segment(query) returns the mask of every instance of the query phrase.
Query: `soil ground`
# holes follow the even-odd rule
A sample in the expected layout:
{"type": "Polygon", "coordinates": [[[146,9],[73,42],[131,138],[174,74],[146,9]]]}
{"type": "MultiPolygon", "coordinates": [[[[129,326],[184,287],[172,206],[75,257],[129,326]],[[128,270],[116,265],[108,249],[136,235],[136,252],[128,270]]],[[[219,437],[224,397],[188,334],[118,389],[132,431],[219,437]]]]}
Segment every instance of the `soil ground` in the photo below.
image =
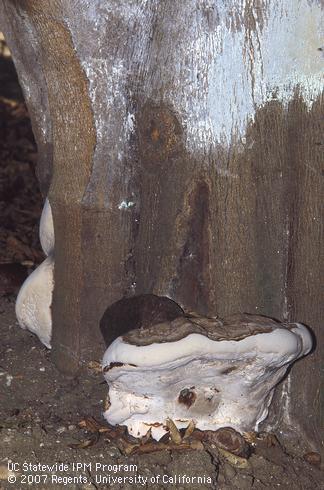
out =
{"type": "Polygon", "coordinates": [[[0,300],[0,390],[1,396],[0,419],[0,488],[5,489],[9,488],[22,489],[27,487],[44,489],[55,488],[81,489],[86,488],[100,488],[127,489],[134,488],[167,489],[171,488],[184,489],[257,489],[272,488],[313,490],[324,488],[323,472],[303,459],[303,451],[295,448],[295,455],[288,455],[283,446],[275,440],[271,443],[257,442],[246,468],[241,468],[218,453],[217,449],[212,447],[198,450],[163,450],[146,454],[124,455],[127,445],[121,445],[119,437],[110,432],[94,433],[90,426],[83,428],[85,420],[95,418],[99,427],[106,427],[102,414],[107,388],[101,373],[94,370],[92,364],[85,368],[78,379],[68,379],[62,376],[51,362],[50,352],[40,344],[35,336],[17,325],[14,312],[14,297],[7,297],[0,300]],[[12,472],[17,480],[11,484],[7,481],[10,474],[7,470],[9,461],[19,464],[16,468],[20,472],[12,472]],[[49,465],[64,463],[66,468],[29,468],[29,463],[49,465]],[[197,483],[197,477],[201,477],[201,482],[197,483]],[[119,477],[126,480],[115,481],[119,477]],[[159,482],[153,483],[158,476],[159,482]],[[180,479],[185,476],[186,482],[180,479]]]}
{"type": "MultiPolygon", "coordinates": [[[[132,488],[169,489],[258,489],[271,488],[314,490],[324,488],[323,471],[305,461],[302,447],[286,450],[280,441],[274,437],[257,438],[248,462],[226,456],[212,444],[195,449],[175,449],[150,446],[150,441],[137,448],[136,442],[123,436],[120,430],[108,429],[102,416],[107,387],[95,363],[85,366],[78,379],[69,379],[61,375],[52,363],[50,353],[32,334],[19,328],[16,322],[14,308],[15,296],[23,280],[44,258],[38,239],[38,225],[43,202],[35,176],[37,153],[28,115],[9,54],[4,51],[0,58],[0,339],[0,489],[49,488],[66,488],[70,489],[99,488],[128,489],[132,488]],[[137,453],[129,454],[133,448],[137,453]]],[[[316,464],[316,453],[312,461],[316,464]]]]}

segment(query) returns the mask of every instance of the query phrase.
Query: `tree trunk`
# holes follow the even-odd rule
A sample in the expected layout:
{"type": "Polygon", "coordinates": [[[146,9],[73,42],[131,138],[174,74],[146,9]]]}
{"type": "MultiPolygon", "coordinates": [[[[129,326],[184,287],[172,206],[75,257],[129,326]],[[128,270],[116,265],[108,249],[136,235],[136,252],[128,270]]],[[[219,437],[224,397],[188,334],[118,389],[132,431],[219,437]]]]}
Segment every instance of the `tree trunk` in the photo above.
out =
{"type": "Polygon", "coordinates": [[[0,4],[1,26],[12,51],[31,116],[40,154],[39,178],[46,193],[52,174],[49,198],[53,210],[55,231],[55,286],[53,304],[53,358],[61,370],[74,374],[82,362],[101,355],[104,350],[98,323],[107,306],[123,297],[145,293],[169,296],[185,308],[220,316],[243,311],[309,324],[318,339],[315,353],[296,364],[277,394],[269,424],[297,425],[315,447],[323,441],[324,401],[319,395],[324,372],[320,368],[323,357],[323,303],[320,296],[323,267],[321,260],[323,173],[321,166],[321,98],[320,3],[316,0],[251,0],[247,1],[195,0],[64,1],[52,0],[45,2],[2,0],[0,4]]]}

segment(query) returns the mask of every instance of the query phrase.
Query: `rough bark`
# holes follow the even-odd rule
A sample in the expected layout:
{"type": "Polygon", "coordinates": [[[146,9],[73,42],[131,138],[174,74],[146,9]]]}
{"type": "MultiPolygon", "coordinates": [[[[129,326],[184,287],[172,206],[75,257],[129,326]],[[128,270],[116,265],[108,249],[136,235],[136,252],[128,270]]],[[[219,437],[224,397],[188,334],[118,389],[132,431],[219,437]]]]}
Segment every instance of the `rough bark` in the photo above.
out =
{"type": "Polygon", "coordinates": [[[54,213],[55,231],[55,289],[53,307],[54,331],[54,357],[60,369],[75,373],[80,362],[101,355],[103,346],[98,323],[107,306],[127,295],[150,293],[168,296],[185,308],[222,316],[242,311],[304,322],[312,328],[318,340],[315,352],[293,368],[282,390],[277,392],[271,425],[298,423],[314,446],[322,444],[324,407],[318,392],[324,377],[320,370],[323,340],[320,288],[323,271],[320,242],[322,235],[321,203],[323,192],[320,137],[321,97],[320,2],[313,0],[253,0],[246,2],[213,0],[163,1],[154,0],[106,1],[10,1],[0,1],[1,23],[14,57],[31,115],[40,153],[41,179],[46,190],[53,154],[53,175],[49,196],[54,213]]]}

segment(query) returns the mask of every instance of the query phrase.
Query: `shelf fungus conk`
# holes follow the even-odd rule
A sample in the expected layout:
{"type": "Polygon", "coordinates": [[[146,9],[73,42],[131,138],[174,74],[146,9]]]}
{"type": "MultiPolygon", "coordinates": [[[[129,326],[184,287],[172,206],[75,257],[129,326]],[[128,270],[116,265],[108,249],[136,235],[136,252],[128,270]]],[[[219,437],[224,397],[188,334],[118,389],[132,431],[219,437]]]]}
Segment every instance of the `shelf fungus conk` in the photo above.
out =
{"type": "Polygon", "coordinates": [[[40,240],[43,250],[47,257],[29,276],[22,285],[16,301],[16,316],[19,324],[23,329],[27,329],[36,334],[40,340],[46,347],[51,348],[52,322],[51,309],[54,280],[54,229],[51,208],[48,200],[46,199],[41,218],[40,225],[40,240]]]}
{"type": "Polygon", "coordinates": [[[53,254],[54,250],[54,230],[52,213],[50,204],[48,199],[46,199],[43,209],[40,221],[40,230],[39,232],[41,245],[44,252],[47,256],[53,254]]]}
{"type": "Polygon", "coordinates": [[[230,317],[224,320],[202,317],[192,314],[149,326],[133,329],[115,339],[106,350],[103,360],[103,372],[109,387],[109,401],[104,416],[111,425],[125,425],[134,437],[141,437],[151,429],[153,438],[159,440],[167,431],[166,420],[171,419],[179,429],[186,427],[192,420],[199,430],[215,430],[221,427],[231,427],[241,432],[255,430],[267,416],[275,385],[283,378],[290,364],[311,350],[312,340],[309,330],[303,325],[296,323],[284,324],[266,317],[243,314],[230,317]]]}

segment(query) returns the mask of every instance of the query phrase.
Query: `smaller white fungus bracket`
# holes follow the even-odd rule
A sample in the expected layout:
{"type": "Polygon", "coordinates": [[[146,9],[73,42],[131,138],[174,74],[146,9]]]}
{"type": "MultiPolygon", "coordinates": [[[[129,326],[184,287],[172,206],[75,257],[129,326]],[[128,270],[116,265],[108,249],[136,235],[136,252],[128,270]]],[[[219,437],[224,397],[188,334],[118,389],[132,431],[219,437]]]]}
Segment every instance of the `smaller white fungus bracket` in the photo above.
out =
{"type": "Polygon", "coordinates": [[[52,326],[52,321],[51,308],[54,283],[54,230],[52,213],[49,201],[46,199],[40,221],[40,240],[42,248],[47,257],[29,276],[22,285],[17,297],[15,309],[18,322],[23,329],[27,329],[36,334],[40,340],[47,348],[51,348],[52,326]]]}

